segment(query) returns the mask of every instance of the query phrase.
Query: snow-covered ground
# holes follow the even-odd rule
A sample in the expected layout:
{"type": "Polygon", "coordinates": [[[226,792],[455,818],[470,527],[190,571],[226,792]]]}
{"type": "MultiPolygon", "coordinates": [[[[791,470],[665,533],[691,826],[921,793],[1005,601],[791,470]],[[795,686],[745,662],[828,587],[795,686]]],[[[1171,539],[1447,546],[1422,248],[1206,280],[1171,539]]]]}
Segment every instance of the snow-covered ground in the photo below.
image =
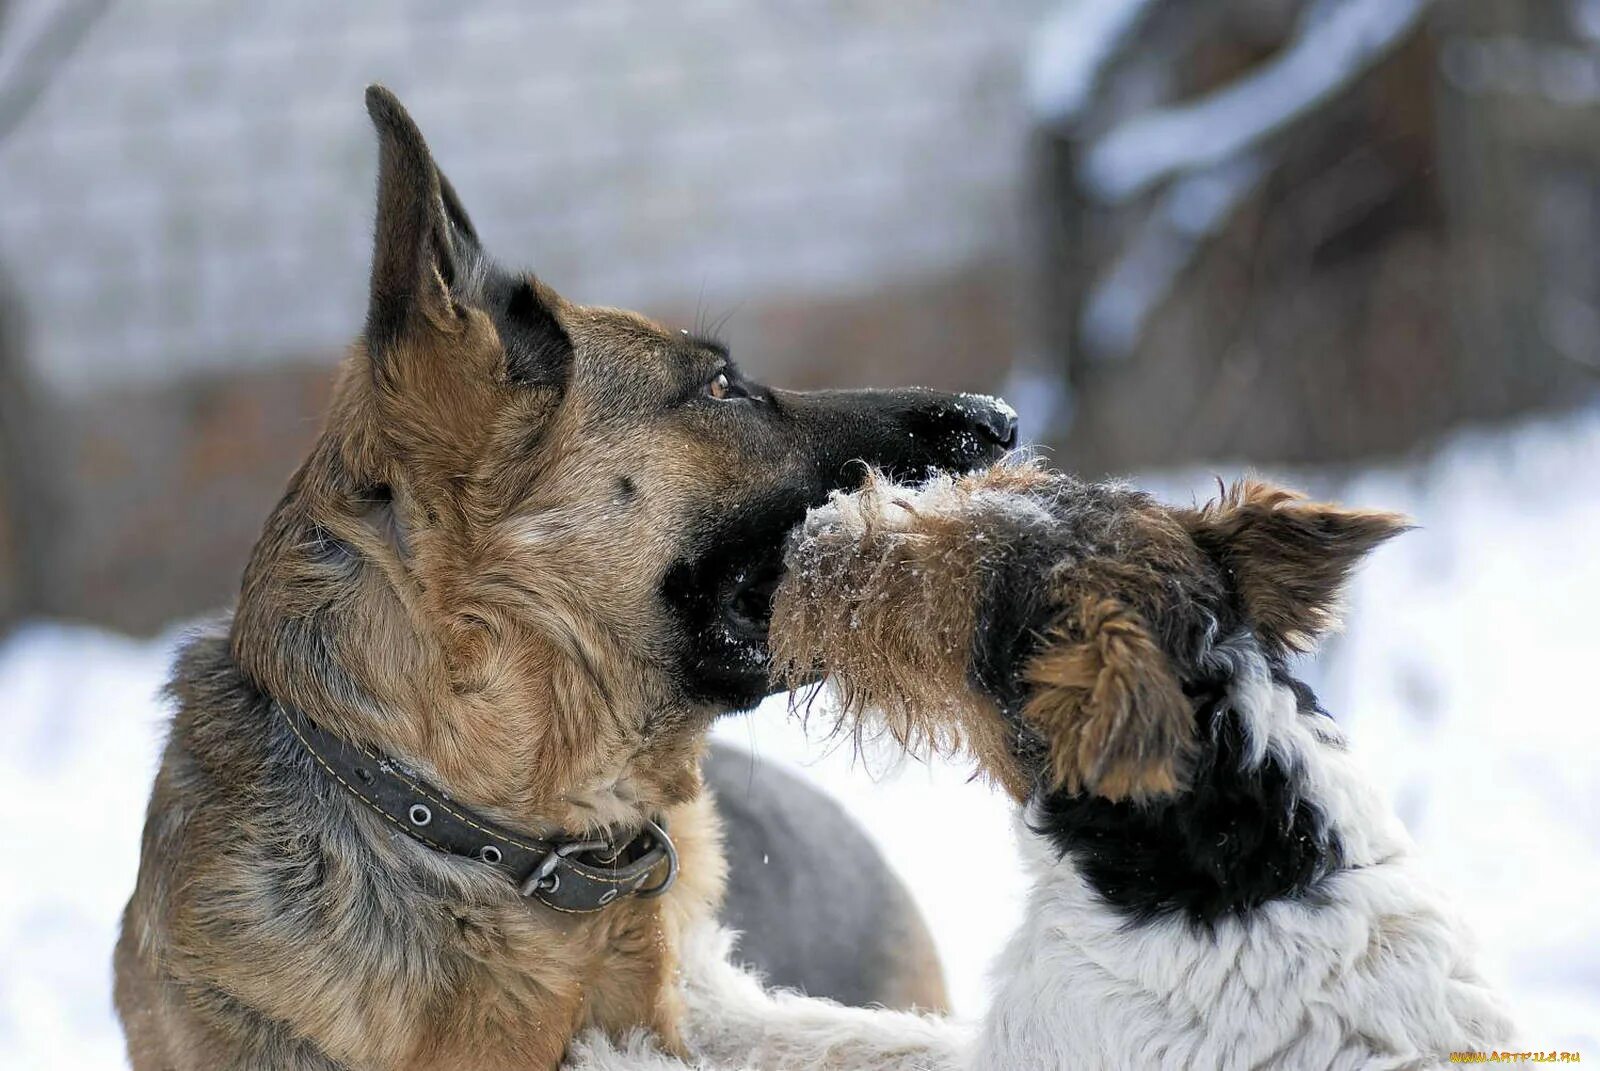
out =
{"type": "MultiPolygon", "coordinates": [[[[1600,657],[1592,613],[1600,600],[1600,410],[1503,434],[1461,438],[1428,462],[1315,487],[1354,503],[1406,509],[1422,527],[1379,552],[1356,584],[1347,629],[1311,669],[1331,710],[1342,719],[1424,850],[1477,926],[1491,965],[1521,1004],[1527,1043],[1600,1055],[1600,721],[1600,706],[1585,676],[1600,657]]],[[[81,628],[38,622],[0,644],[0,782],[6,786],[5,849],[0,882],[0,1069],[113,1069],[125,1064],[109,997],[109,956],[119,912],[133,881],[144,804],[159,745],[163,708],[158,696],[175,637],[141,644],[81,628]]],[[[1011,870],[1006,805],[958,768],[857,759],[844,748],[808,740],[780,699],[748,719],[723,723],[718,734],[799,768],[848,803],[915,889],[941,944],[958,1011],[976,1014],[985,1004],[985,965],[1015,921],[1022,891],[1017,879],[997,897],[991,884],[1011,870]],[[947,867],[961,857],[986,874],[986,911],[974,910],[967,884],[947,867]]],[[[1210,475],[1152,479],[1170,497],[1208,496],[1210,475]]]]}

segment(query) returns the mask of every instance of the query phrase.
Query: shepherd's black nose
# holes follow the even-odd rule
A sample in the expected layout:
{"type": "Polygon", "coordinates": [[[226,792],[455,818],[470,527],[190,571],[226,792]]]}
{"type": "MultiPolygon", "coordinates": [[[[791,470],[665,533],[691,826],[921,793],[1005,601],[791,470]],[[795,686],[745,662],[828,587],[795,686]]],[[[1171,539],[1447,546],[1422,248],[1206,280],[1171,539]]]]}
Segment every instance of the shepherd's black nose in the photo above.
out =
{"type": "Polygon", "coordinates": [[[968,414],[979,432],[985,439],[1004,450],[1013,449],[1018,443],[1018,421],[1016,412],[1002,400],[985,396],[963,395],[961,399],[971,407],[968,414]]]}

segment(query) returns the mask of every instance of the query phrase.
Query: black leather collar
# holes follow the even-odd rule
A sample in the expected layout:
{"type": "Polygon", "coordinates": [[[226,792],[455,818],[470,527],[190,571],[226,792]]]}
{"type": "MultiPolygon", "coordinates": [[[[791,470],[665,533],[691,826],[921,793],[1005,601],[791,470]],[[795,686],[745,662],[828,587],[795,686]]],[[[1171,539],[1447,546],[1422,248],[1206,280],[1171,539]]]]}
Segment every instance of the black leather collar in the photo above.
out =
{"type": "Polygon", "coordinates": [[[445,796],[396,762],[327,732],[299,711],[278,702],[285,721],[322,770],[340,786],[402,832],[437,851],[487,864],[503,874],[522,895],[561,913],[591,913],[627,897],[652,898],[665,892],[678,877],[677,853],[661,822],[651,822],[625,840],[597,837],[534,838],[506,830],[445,796]],[[653,885],[644,887],[648,877],[664,864],[667,873],[653,885]]]}

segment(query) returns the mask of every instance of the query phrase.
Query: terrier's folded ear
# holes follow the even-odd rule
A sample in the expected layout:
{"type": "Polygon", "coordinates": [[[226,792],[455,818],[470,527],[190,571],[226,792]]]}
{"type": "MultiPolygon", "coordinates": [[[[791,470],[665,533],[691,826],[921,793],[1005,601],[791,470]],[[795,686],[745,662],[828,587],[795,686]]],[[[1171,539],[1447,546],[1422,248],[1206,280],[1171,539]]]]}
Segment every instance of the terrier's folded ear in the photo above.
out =
{"type": "Polygon", "coordinates": [[[1115,598],[1087,595],[1061,619],[1047,646],[1031,660],[1024,673],[1033,692],[1023,708],[1023,719],[1048,743],[1052,786],[1075,793],[1088,792],[1113,801],[1139,801],[1175,794],[1186,784],[1195,740],[1195,716],[1166,656],[1138,614],[1115,598]]]}
{"type": "Polygon", "coordinates": [[[1354,566],[1375,547],[1411,527],[1405,517],[1394,513],[1347,509],[1333,504],[1309,501],[1297,493],[1257,480],[1245,479],[1199,510],[1175,510],[1175,516],[1202,549],[1227,570],[1246,616],[1260,640],[1284,650],[1308,651],[1319,637],[1337,625],[1339,597],[1354,566]]]}

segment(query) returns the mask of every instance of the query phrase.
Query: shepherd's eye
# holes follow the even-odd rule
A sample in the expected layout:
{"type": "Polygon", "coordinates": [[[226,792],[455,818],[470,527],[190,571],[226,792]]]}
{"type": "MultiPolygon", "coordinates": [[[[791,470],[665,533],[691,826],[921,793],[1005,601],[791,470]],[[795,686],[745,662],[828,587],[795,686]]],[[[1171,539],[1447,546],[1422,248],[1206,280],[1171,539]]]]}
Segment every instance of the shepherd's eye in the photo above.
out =
{"type": "Polygon", "coordinates": [[[733,396],[733,387],[726,373],[719,373],[706,385],[706,392],[712,399],[723,400],[733,396]]]}

